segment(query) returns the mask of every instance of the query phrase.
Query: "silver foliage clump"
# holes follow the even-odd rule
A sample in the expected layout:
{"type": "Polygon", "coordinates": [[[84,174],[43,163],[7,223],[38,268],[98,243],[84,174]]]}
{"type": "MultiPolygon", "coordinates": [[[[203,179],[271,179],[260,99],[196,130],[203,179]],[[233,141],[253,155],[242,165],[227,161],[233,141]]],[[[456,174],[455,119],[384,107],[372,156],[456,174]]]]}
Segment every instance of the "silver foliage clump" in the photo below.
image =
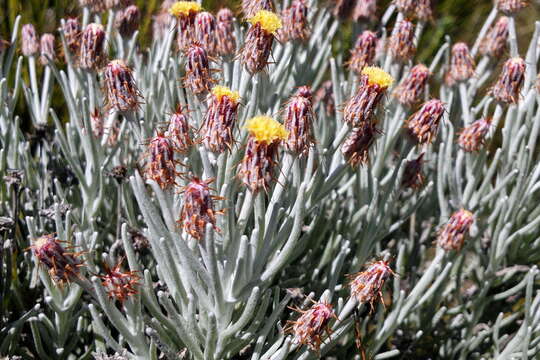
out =
{"type": "Polygon", "coordinates": [[[262,359],[365,358],[526,359],[540,354],[540,290],[537,264],[540,260],[540,161],[537,141],[540,128],[540,101],[537,84],[539,22],[527,49],[519,49],[514,16],[523,4],[498,0],[473,44],[456,43],[448,37],[428,64],[419,64],[413,56],[432,15],[428,0],[419,2],[416,19],[413,2],[393,1],[377,24],[363,21],[374,18],[374,1],[282,1],[243,1],[242,6],[257,15],[246,22],[224,9],[216,16],[202,11],[196,3],[166,1],[155,21],[153,41],[148,49],[138,46],[138,23],[145,18],[130,3],[81,1],[81,25],[74,19],[63,20],[58,32],[63,51],[52,58],[49,47],[40,53],[36,29],[15,23],[10,41],[0,42],[0,192],[0,355],[34,354],[39,359],[262,359]],[[350,54],[331,50],[347,48],[340,33],[350,12],[355,19],[352,42],[359,38],[350,54]],[[23,103],[30,117],[24,125],[16,104],[23,103]]]}

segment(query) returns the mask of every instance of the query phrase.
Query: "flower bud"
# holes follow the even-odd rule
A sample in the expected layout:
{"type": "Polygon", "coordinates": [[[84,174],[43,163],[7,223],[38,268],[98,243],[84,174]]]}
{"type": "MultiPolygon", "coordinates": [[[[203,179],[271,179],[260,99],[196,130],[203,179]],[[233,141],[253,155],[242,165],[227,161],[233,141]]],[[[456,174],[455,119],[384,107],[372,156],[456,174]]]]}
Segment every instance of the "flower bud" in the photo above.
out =
{"type": "Polygon", "coordinates": [[[91,69],[96,70],[101,66],[105,60],[104,46],[105,42],[105,32],[103,26],[99,24],[92,23],[87,25],[82,34],[80,51],[79,56],[79,66],[83,69],[91,69]]]}
{"type": "Polygon", "coordinates": [[[450,70],[449,75],[453,82],[467,81],[468,80],[475,75],[475,66],[474,61],[469,51],[467,44],[461,42],[455,44],[452,48],[451,55],[451,59],[450,70]]]}
{"type": "Polygon", "coordinates": [[[216,215],[222,212],[214,210],[214,200],[219,199],[211,195],[209,185],[213,180],[202,181],[195,177],[183,189],[183,204],[178,222],[186,233],[198,240],[204,239],[207,224],[211,224],[215,230],[219,230],[216,226],[216,215]]]}
{"type": "Polygon", "coordinates": [[[139,284],[140,277],[136,271],[122,271],[121,266],[121,261],[112,268],[110,268],[105,264],[105,272],[106,274],[100,277],[102,281],[102,285],[105,289],[110,299],[117,300],[122,304],[131,296],[136,295],[138,292],[136,288],[141,285],[139,284]]]}
{"type": "Polygon", "coordinates": [[[432,99],[423,104],[422,107],[407,120],[405,125],[410,135],[419,145],[432,143],[432,142],[436,136],[438,130],[439,124],[445,110],[443,103],[437,99],[432,99]]]}
{"type": "Polygon", "coordinates": [[[362,71],[358,88],[356,93],[346,104],[344,110],[344,121],[353,126],[358,126],[363,123],[372,121],[378,106],[387,88],[392,85],[393,79],[390,75],[379,68],[375,67],[365,67],[362,71]]]}
{"type": "Polygon", "coordinates": [[[206,113],[201,131],[203,135],[203,142],[206,148],[215,153],[221,153],[227,149],[231,150],[234,140],[233,133],[237,118],[237,114],[240,96],[238,92],[232,91],[228,88],[223,86],[217,86],[213,88],[208,100],[208,109],[206,113]]]}
{"type": "Polygon", "coordinates": [[[68,18],[62,26],[62,30],[64,34],[64,38],[66,41],[67,47],[72,55],[78,54],[79,52],[81,33],[81,25],[77,18],[68,18]]]}
{"type": "Polygon", "coordinates": [[[284,125],[289,134],[285,144],[288,150],[296,154],[306,154],[309,150],[309,148],[313,142],[312,129],[314,118],[311,90],[309,86],[303,86],[298,89],[296,95],[292,96],[285,109],[284,116],[284,125]]]}
{"type": "Polygon", "coordinates": [[[267,64],[267,61],[271,51],[275,34],[282,26],[280,18],[274,13],[265,10],[261,10],[248,20],[252,24],[247,33],[244,46],[241,53],[241,61],[249,72],[253,74],[262,71],[267,64]]]}
{"type": "Polygon", "coordinates": [[[305,41],[309,36],[310,32],[308,25],[307,13],[308,9],[305,0],[294,0],[289,8],[283,10],[282,15],[283,27],[278,32],[278,37],[282,43],[291,40],[298,40],[305,41]]]}
{"type": "Polygon", "coordinates": [[[497,0],[497,9],[507,14],[514,14],[516,13],[527,6],[526,2],[522,0],[497,0]]]}
{"type": "Polygon", "coordinates": [[[416,64],[404,78],[404,80],[398,85],[394,91],[394,95],[401,104],[409,107],[420,102],[421,101],[426,89],[430,74],[429,69],[423,64],[416,64]]]}
{"type": "Polygon", "coordinates": [[[352,167],[356,167],[358,165],[366,165],[369,161],[369,151],[380,131],[377,129],[375,124],[371,122],[364,122],[353,128],[351,134],[347,137],[342,146],[341,150],[344,156],[352,167]]]}
{"type": "Polygon", "coordinates": [[[213,81],[208,56],[206,51],[199,43],[192,43],[186,51],[186,64],[185,70],[186,74],[184,80],[184,86],[189,89],[195,94],[201,94],[207,92],[210,88],[213,81]]]}
{"type": "Polygon", "coordinates": [[[474,217],[472,213],[464,209],[462,209],[452,214],[447,224],[443,226],[439,232],[437,242],[440,247],[447,251],[455,250],[457,251],[461,249],[465,240],[474,221],[474,217]]]}
{"type": "Polygon", "coordinates": [[[40,62],[43,66],[49,63],[49,60],[54,61],[55,57],[55,38],[53,34],[48,33],[42,35],[40,41],[40,47],[41,53],[40,58],[40,62]]]}
{"type": "Polygon", "coordinates": [[[357,0],[355,7],[353,11],[353,19],[356,21],[364,20],[373,21],[377,20],[377,0],[357,0]]]}
{"type": "Polygon", "coordinates": [[[501,73],[496,83],[490,90],[490,95],[494,97],[498,102],[509,104],[514,104],[518,103],[520,95],[520,91],[523,84],[526,66],[525,61],[519,57],[515,57],[506,61],[504,65],[501,73]]]}
{"type": "Polygon", "coordinates": [[[43,264],[47,269],[52,280],[57,283],[65,283],[78,277],[79,269],[82,265],[82,261],[76,258],[79,254],[66,251],[59,240],[52,234],[40,236],[30,247],[34,255],[42,266],[43,264]]]}
{"type": "Polygon", "coordinates": [[[424,160],[423,161],[424,153],[421,153],[417,159],[411,160],[406,163],[402,181],[402,186],[406,188],[418,189],[424,186],[425,177],[422,171],[424,160]]]}
{"type": "Polygon", "coordinates": [[[405,62],[410,59],[415,55],[416,51],[416,47],[414,43],[414,26],[412,22],[408,20],[403,20],[397,23],[397,29],[395,29],[390,37],[388,46],[390,53],[396,61],[405,62]]]}
{"type": "Polygon", "coordinates": [[[90,11],[96,13],[101,12],[105,10],[105,1],[103,0],[79,0],[79,6],[88,8],[90,11]]]}
{"type": "Polygon", "coordinates": [[[104,73],[105,81],[105,85],[107,93],[107,107],[120,112],[127,111],[134,111],[138,108],[140,95],[135,82],[131,69],[121,60],[112,60],[106,67],[104,73]]]}
{"type": "Polygon", "coordinates": [[[189,124],[189,119],[187,111],[184,111],[181,106],[178,106],[176,112],[171,115],[169,122],[167,131],[167,135],[175,142],[175,146],[178,152],[182,153],[187,152],[193,143],[191,136],[191,128],[189,124]]]}
{"type": "Polygon", "coordinates": [[[474,152],[478,151],[483,147],[485,142],[485,137],[490,129],[492,118],[483,118],[474,122],[470,125],[464,128],[461,132],[459,136],[458,143],[463,150],[467,152],[474,152]]]}
{"type": "Polygon", "coordinates": [[[371,66],[373,64],[376,54],[376,50],[378,39],[375,33],[371,31],[366,30],[361,34],[357,38],[355,46],[353,50],[351,50],[351,57],[348,63],[348,67],[357,74],[361,74],[362,70],[367,66],[371,66]]]}
{"type": "Polygon", "coordinates": [[[332,318],[337,318],[333,310],[332,305],[326,302],[318,302],[313,304],[311,308],[305,311],[300,309],[292,309],[302,314],[296,321],[287,321],[289,326],[285,331],[294,334],[294,341],[299,344],[305,345],[310,349],[314,351],[319,351],[320,347],[324,340],[324,335],[331,333],[328,324],[332,318]]]}
{"type": "Polygon", "coordinates": [[[269,188],[274,174],[274,169],[277,159],[279,146],[281,142],[287,138],[288,134],[287,130],[278,121],[266,116],[258,116],[247,121],[246,127],[250,134],[246,148],[245,155],[240,165],[239,176],[242,182],[254,193],[258,192],[262,187],[266,192],[269,188]]]}
{"type": "Polygon", "coordinates": [[[243,14],[245,18],[250,18],[254,16],[261,10],[274,11],[274,6],[271,0],[243,0],[241,5],[243,14]]]}
{"type": "Polygon", "coordinates": [[[315,98],[317,103],[324,107],[327,116],[333,116],[335,112],[335,102],[333,92],[333,85],[331,80],[326,80],[321,86],[316,93],[315,98]]]}
{"type": "Polygon", "coordinates": [[[187,49],[195,39],[195,32],[194,25],[195,17],[203,8],[197,3],[193,1],[177,1],[169,9],[169,14],[177,18],[178,31],[177,40],[178,49],[182,51],[187,49]]]}
{"type": "Polygon", "coordinates": [[[393,3],[398,9],[399,11],[407,16],[415,18],[422,21],[429,21],[432,17],[432,13],[431,0],[394,0],[393,3]]]}
{"type": "Polygon", "coordinates": [[[509,19],[505,16],[501,16],[497,22],[491,28],[487,33],[480,45],[479,49],[481,54],[495,58],[500,58],[507,49],[507,43],[509,31],[508,28],[509,19]]]}
{"type": "Polygon", "coordinates": [[[217,50],[220,55],[225,56],[231,55],[235,53],[236,49],[236,40],[233,23],[234,19],[233,14],[231,10],[227,8],[221,8],[217,14],[216,38],[217,44],[217,50]]]}
{"type": "Polygon", "coordinates": [[[148,159],[144,171],[145,178],[154,181],[163,189],[167,189],[174,186],[176,184],[175,177],[180,174],[176,170],[176,166],[179,162],[174,159],[174,155],[176,148],[173,140],[159,131],[156,136],[151,139],[147,146],[146,155],[148,159]]]}
{"type": "Polygon", "coordinates": [[[394,273],[389,266],[389,262],[380,260],[370,264],[365,271],[354,274],[349,276],[351,280],[349,285],[351,290],[351,296],[356,298],[357,301],[361,304],[370,303],[371,308],[373,309],[373,303],[380,299],[382,300],[382,289],[386,280],[394,273]]]}
{"type": "Polygon", "coordinates": [[[22,52],[24,56],[33,56],[38,54],[40,45],[38,35],[33,24],[26,24],[22,26],[21,33],[21,46],[22,52]]]}
{"type": "Polygon", "coordinates": [[[123,10],[119,11],[116,17],[116,22],[115,24],[121,36],[127,38],[132,36],[138,29],[141,16],[138,6],[132,5],[123,10]]]}
{"type": "Polygon", "coordinates": [[[215,55],[217,51],[216,24],[216,20],[212,14],[208,12],[199,12],[196,16],[194,22],[195,32],[195,36],[196,40],[207,52],[210,56],[215,55]]]}

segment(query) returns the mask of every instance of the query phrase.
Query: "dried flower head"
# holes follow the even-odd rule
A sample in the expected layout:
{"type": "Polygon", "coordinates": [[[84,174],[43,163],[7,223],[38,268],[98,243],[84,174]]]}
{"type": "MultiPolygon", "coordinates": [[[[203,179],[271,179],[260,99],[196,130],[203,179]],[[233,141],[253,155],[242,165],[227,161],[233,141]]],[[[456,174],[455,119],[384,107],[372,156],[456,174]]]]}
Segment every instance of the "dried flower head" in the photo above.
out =
{"type": "Polygon", "coordinates": [[[40,59],[40,64],[44,65],[48,64],[50,60],[54,62],[55,56],[55,38],[53,34],[46,33],[41,36],[40,43],[40,48],[41,52],[40,59]]]}
{"type": "Polygon", "coordinates": [[[81,26],[77,18],[68,18],[63,24],[62,29],[67,46],[71,54],[78,54],[80,46],[81,26]]]}
{"type": "Polygon", "coordinates": [[[82,34],[78,60],[78,65],[83,69],[91,69],[95,70],[102,66],[105,60],[106,55],[104,49],[105,39],[106,35],[103,26],[100,24],[91,23],[86,26],[82,34]]]}
{"type": "Polygon", "coordinates": [[[291,40],[299,40],[304,41],[308,39],[310,33],[307,16],[308,8],[305,0],[293,0],[293,1],[290,7],[282,11],[282,16],[283,26],[278,32],[278,37],[282,43],[291,40]]]}
{"type": "Polygon", "coordinates": [[[507,49],[507,44],[509,31],[508,26],[509,22],[509,18],[505,16],[501,16],[498,20],[490,29],[487,33],[480,45],[479,49],[481,54],[495,58],[501,57],[507,49]]]}
{"type": "Polygon", "coordinates": [[[421,153],[416,159],[407,161],[403,175],[402,186],[406,188],[418,189],[423,187],[425,181],[425,177],[422,170],[424,162],[423,158],[425,153],[421,153]]]}
{"type": "Polygon", "coordinates": [[[359,35],[356,41],[355,46],[351,52],[351,57],[348,63],[349,69],[358,74],[361,74],[362,70],[367,66],[371,66],[373,64],[376,54],[376,50],[378,39],[375,33],[371,31],[366,30],[359,35]]]}
{"type": "Polygon", "coordinates": [[[464,209],[462,209],[452,214],[447,224],[444,225],[439,232],[437,241],[440,247],[447,251],[454,250],[460,250],[462,247],[466,237],[474,221],[474,217],[472,213],[464,209]]]}
{"type": "Polygon", "coordinates": [[[279,144],[288,137],[288,133],[284,126],[275,120],[267,116],[258,116],[247,121],[246,127],[250,134],[246,149],[245,156],[240,165],[239,176],[242,182],[254,193],[261,189],[268,190],[273,176],[274,166],[277,160],[279,144]]]}
{"type": "Polygon", "coordinates": [[[452,47],[451,56],[451,61],[450,66],[449,75],[453,82],[467,81],[468,80],[475,75],[475,64],[473,59],[469,51],[469,48],[466,43],[461,42],[456,44],[452,47]]]}
{"type": "Polygon", "coordinates": [[[198,3],[191,1],[180,1],[174,3],[169,9],[169,14],[177,18],[178,33],[177,40],[178,50],[185,51],[195,39],[195,34],[194,23],[196,15],[203,9],[198,3]]]}
{"type": "Polygon", "coordinates": [[[38,54],[39,50],[39,38],[34,26],[34,25],[30,24],[26,24],[22,26],[21,33],[21,49],[24,56],[33,56],[38,54]]]}
{"type": "Polygon", "coordinates": [[[176,166],[180,163],[173,158],[176,150],[176,146],[171,138],[164,135],[164,133],[159,132],[148,143],[146,152],[147,160],[144,171],[146,179],[153,180],[163,189],[170,188],[176,184],[175,177],[180,174],[176,171],[176,166]]]}
{"type": "Polygon", "coordinates": [[[137,287],[140,285],[139,280],[141,279],[136,271],[123,271],[121,266],[122,260],[120,262],[111,268],[105,264],[105,275],[100,276],[103,286],[108,294],[110,299],[117,300],[122,304],[131,296],[138,294],[137,287]]]}
{"type": "Polygon", "coordinates": [[[309,86],[301,86],[295,95],[291,97],[286,106],[284,113],[284,125],[289,134],[285,144],[287,149],[292,152],[298,154],[306,154],[313,142],[312,129],[314,118],[311,90],[309,86]]]}
{"type": "Polygon", "coordinates": [[[234,142],[233,132],[237,119],[237,112],[240,99],[239,93],[224,86],[214,86],[208,99],[208,109],[206,113],[201,131],[205,147],[213,152],[220,153],[228,149],[230,150],[234,142]]]}
{"type": "Polygon", "coordinates": [[[383,298],[382,291],[385,282],[390,276],[395,274],[391,269],[388,261],[380,260],[369,264],[366,270],[355,274],[349,275],[351,281],[349,285],[351,290],[351,296],[356,298],[359,303],[370,303],[371,308],[373,309],[373,304],[378,300],[383,298]]]}
{"type": "Polygon", "coordinates": [[[313,304],[308,310],[304,310],[293,308],[295,311],[300,313],[301,315],[296,321],[287,321],[288,327],[284,330],[293,334],[294,336],[294,341],[302,345],[306,345],[310,349],[314,351],[319,351],[320,347],[324,340],[323,338],[325,334],[329,336],[330,334],[329,321],[333,318],[337,319],[331,304],[323,301],[313,304]]]}
{"type": "Polygon", "coordinates": [[[131,5],[120,11],[118,13],[115,20],[115,24],[121,36],[126,37],[130,37],[138,30],[141,17],[139,8],[135,5],[131,5]]]}
{"type": "Polygon", "coordinates": [[[354,5],[354,0],[334,0],[333,3],[332,13],[333,15],[342,19],[346,19],[349,18],[352,12],[354,5]]]}
{"type": "Polygon", "coordinates": [[[195,35],[196,42],[203,46],[209,55],[212,56],[216,54],[217,50],[216,23],[216,18],[209,12],[204,11],[197,14],[194,21],[195,35]]]}
{"type": "Polygon", "coordinates": [[[497,101],[508,104],[514,104],[518,103],[520,96],[520,91],[523,84],[526,66],[525,61],[519,57],[515,57],[506,61],[504,65],[501,73],[496,83],[490,90],[490,95],[494,97],[497,101]]]}
{"type": "Polygon", "coordinates": [[[356,4],[353,11],[353,18],[355,21],[364,20],[374,21],[377,20],[377,0],[357,0],[356,4]]]}
{"type": "Polygon", "coordinates": [[[437,133],[440,121],[444,113],[445,109],[443,102],[437,99],[432,99],[423,104],[421,108],[410,117],[406,122],[405,126],[411,136],[419,145],[432,143],[437,133]]]}
{"type": "Polygon", "coordinates": [[[252,25],[247,32],[244,46],[241,53],[241,60],[242,62],[250,73],[256,73],[262,71],[267,64],[267,61],[271,51],[275,34],[282,26],[279,16],[269,11],[261,10],[248,20],[252,25]]]}
{"type": "Polygon", "coordinates": [[[365,67],[362,71],[358,88],[356,93],[346,104],[344,110],[344,121],[354,126],[358,126],[362,123],[372,121],[378,106],[387,88],[393,84],[393,78],[387,73],[381,69],[376,67],[365,67]]]}
{"type": "Polygon", "coordinates": [[[423,64],[416,64],[404,78],[402,82],[395,89],[393,94],[402,105],[409,106],[419,103],[421,101],[426,89],[430,74],[429,69],[423,64]]]}
{"type": "Polygon", "coordinates": [[[432,13],[431,0],[394,0],[393,3],[398,9],[402,13],[410,17],[416,18],[422,21],[426,21],[432,19],[432,13]]]}
{"type": "Polygon", "coordinates": [[[478,151],[483,147],[485,142],[485,138],[490,128],[492,119],[488,117],[477,120],[462,130],[459,136],[458,143],[463,150],[467,152],[474,152],[478,151]]]}
{"type": "Polygon", "coordinates": [[[520,0],[497,0],[497,9],[507,14],[514,14],[524,8],[528,5],[526,1],[520,0]]]}
{"type": "Polygon", "coordinates": [[[410,21],[405,19],[400,21],[396,24],[397,28],[393,31],[388,43],[388,46],[390,53],[394,59],[401,62],[405,62],[413,57],[416,52],[416,47],[414,43],[414,36],[415,36],[413,23],[410,21]]]}
{"type": "Polygon", "coordinates": [[[78,277],[79,269],[82,265],[82,261],[76,258],[81,254],[66,251],[66,249],[61,245],[61,241],[56,238],[54,234],[47,234],[36,239],[30,248],[40,264],[44,265],[47,268],[52,280],[58,283],[65,283],[78,277]]]}
{"type": "Polygon", "coordinates": [[[219,230],[216,226],[216,215],[222,212],[214,210],[214,201],[220,198],[211,195],[209,185],[214,179],[202,181],[195,177],[191,179],[190,183],[183,188],[183,204],[178,222],[186,233],[198,240],[204,239],[207,224],[211,224],[214,229],[219,230]]]}
{"type": "Polygon", "coordinates": [[[332,116],[335,112],[335,102],[333,92],[333,85],[331,80],[326,80],[321,86],[316,93],[315,96],[316,103],[321,104],[324,108],[327,116],[332,116]]]}
{"type": "Polygon", "coordinates": [[[235,53],[236,49],[236,39],[233,26],[234,18],[233,14],[231,10],[227,8],[223,8],[218,11],[217,16],[216,36],[217,46],[217,51],[220,55],[225,56],[231,55],[235,53]]]}
{"type": "Polygon", "coordinates": [[[274,6],[272,0],[242,0],[241,7],[245,18],[250,18],[254,16],[258,12],[261,10],[274,11],[274,6]]]}
{"type": "Polygon", "coordinates": [[[176,112],[172,114],[170,118],[166,135],[170,137],[175,143],[176,150],[179,152],[187,152],[193,143],[191,136],[191,127],[189,124],[189,113],[185,110],[179,105],[176,110],[176,112]]]}
{"type": "Polygon", "coordinates": [[[342,146],[341,150],[345,158],[347,159],[351,166],[355,167],[360,164],[363,165],[369,162],[369,151],[380,131],[376,128],[376,124],[370,121],[360,123],[358,126],[353,128],[351,134],[347,137],[342,146]]]}
{"type": "Polygon", "coordinates": [[[186,66],[185,70],[186,74],[184,80],[184,86],[189,89],[195,94],[201,94],[207,92],[210,88],[213,82],[212,75],[212,71],[210,68],[210,62],[206,50],[199,43],[192,43],[186,51],[186,66]]]}
{"type": "Polygon", "coordinates": [[[119,112],[136,110],[139,105],[139,99],[141,96],[137,88],[132,71],[122,60],[112,60],[106,67],[104,73],[107,96],[107,107],[112,108],[119,112]]]}

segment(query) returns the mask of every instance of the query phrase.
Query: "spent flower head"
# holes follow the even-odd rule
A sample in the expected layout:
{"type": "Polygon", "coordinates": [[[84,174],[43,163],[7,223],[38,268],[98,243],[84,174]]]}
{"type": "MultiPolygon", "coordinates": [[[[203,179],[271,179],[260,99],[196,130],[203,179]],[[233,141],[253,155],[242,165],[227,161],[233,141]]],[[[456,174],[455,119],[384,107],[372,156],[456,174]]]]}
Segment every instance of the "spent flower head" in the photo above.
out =
{"type": "Polygon", "coordinates": [[[461,208],[460,210],[452,214],[448,221],[439,231],[437,242],[440,247],[447,251],[455,250],[457,251],[461,249],[472,225],[474,222],[474,215],[469,211],[461,208]]]}

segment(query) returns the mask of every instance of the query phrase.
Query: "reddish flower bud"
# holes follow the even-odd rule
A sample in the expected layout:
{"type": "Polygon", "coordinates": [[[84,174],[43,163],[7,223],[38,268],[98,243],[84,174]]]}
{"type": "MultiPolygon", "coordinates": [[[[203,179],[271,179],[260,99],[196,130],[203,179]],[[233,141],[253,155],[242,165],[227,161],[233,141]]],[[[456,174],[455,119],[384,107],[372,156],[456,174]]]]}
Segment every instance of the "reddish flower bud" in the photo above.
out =
{"type": "Polygon", "coordinates": [[[377,18],[377,0],[357,0],[353,13],[353,18],[355,21],[364,20],[375,21],[377,18]]]}
{"type": "Polygon", "coordinates": [[[408,20],[403,20],[397,23],[397,29],[395,29],[390,37],[389,41],[388,46],[390,53],[396,61],[404,62],[410,59],[415,55],[416,51],[416,47],[414,43],[414,26],[412,22],[408,20]]]}
{"type": "Polygon", "coordinates": [[[141,284],[139,283],[140,277],[136,271],[122,271],[121,266],[121,261],[112,268],[109,268],[105,263],[105,275],[101,276],[103,286],[108,294],[110,299],[117,300],[122,304],[131,296],[138,294],[137,287],[141,284]]]}
{"type": "Polygon", "coordinates": [[[139,99],[141,96],[137,88],[132,71],[122,60],[112,60],[106,67],[104,73],[106,90],[107,92],[107,107],[115,109],[117,111],[132,111],[136,110],[139,104],[139,99]]]}
{"type": "Polygon", "coordinates": [[[62,29],[67,46],[71,54],[78,54],[80,46],[81,26],[77,18],[69,18],[63,23],[62,29]]]}
{"type": "Polygon", "coordinates": [[[208,12],[201,12],[196,15],[194,22],[195,32],[195,36],[196,40],[200,45],[204,47],[207,52],[210,56],[215,55],[217,51],[216,24],[216,20],[212,14],[208,12]]]}
{"type": "Polygon", "coordinates": [[[184,111],[181,106],[178,106],[176,112],[171,115],[168,126],[167,135],[175,141],[175,146],[178,151],[183,153],[188,151],[191,146],[193,142],[191,138],[191,128],[189,124],[189,119],[187,111],[184,111]]]}
{"type": "Polygon", "coordinates": [[[348,67],[357,74],[361,74],[364,67],[373,65],[374,60],[376,55],[376,50],[378,39],[375,33],[371,31],[366,30],[361,34],[357,38],[355,46],[353,50],[351,50],[351,57],[348,63],[348,67]]]}
{"type": "Polygon", "coordinates": [[[507,49],[507,45],[508,35],[509,32],[508,27],[509,19],[505,16],[501,16],[497,22],[491,28],[487,33],[480,45],[479,49],[481,54],[495,58],[500,58],[507,49]]]}
{"type": "Polygon", "coordinates": [[[497,0],[497,9],[507,14],[514,14],[524,8],[528,5],[526,1],[520,0],[497,0]]]}
{"type": "Polygon", "coordinates": [[[450,78],[454,82],[466,81],[475,75],[475,64],[473,59],[469,51],[467,44],[461,42],[455,44],[452,48],[451,55],[452,53],[449,74],[450,78]]]}
{"type": "Polygon", "coordinates": [[[174,155],[176,148],[173,140],[162,133],[158,133],[155,137],[151,139],[147,146],[146,154],[148,158],[145,168],[145,178],[154,181],[163,189],[170,188],[176,184],[175,177],[180,174],[176,171],[176,167],[179,162],[174,159],[174,155]]]}
{"type": "Polygon", "coordinates": [[[318,302],[313,304],[310,309],[304,310],[293,308],[293,309],[302,315],[295,321],[287,321],[288,326],[285,330],[285,332],[293,333],[295,342],[302,345],[306,345],[310,349],[314,351],[319,351],[320,347],[324,340],[324,333],[329,334],[330,332],[329,323],[332,318],[338,319],[337,318],[333,310],[332,305],[326,302],[318,302]]]}
{"type": "Polygon", "coordinates": [[[483,118],[474,122],[470,125],[464,128],[461,132],[459,136],[458,143],[463,150],[467,152],[475,152],[480,150],[483,146],[485,141],[485,137],[490,129],[492,118],[483,118]]]}
{"type": "Polygon", "coordinates": [[[33,24],[26,24],[22,26],[21,33],[21,49],[24,56],[30,56],[37,55],[39,51],[39,45],[40,47],[38,35],[33,24]]]}
{"type": "Polygon", "coordinates": [[[190,89],[195,94],[199,94],[207,92],[210,88],[213,82],[209,60],[206,50],[198,43],[192,43],[186,51],[186,66],[185,70],[186,74],[184,80],[184,86],[190,89]]]}
{"type": "Polygon", "coordinates": [[[243,0],[241,5],[243,14],[245,18],[250,18],[254,16],[258,12],[261,10],[274,11],[274,6],[272,0],[243,0]]]}
{"type": "Polygon", "coordinates": [[[459,251],[462,247],[465,239],[474,221],[474,217],[472,213],[466,210],[462,209],[452,214],[447,224],[443,226],[439,232],[437,242],[440,247],[447,251],[454,250],[459,251]]]}
{"type": "Polygon", "coordinates": [[[394,273],[389,266],[389,262],[380,260],[373,263],[369,264],[366,270],[349,276],[351,280],[349,285],[351,290],[351,296],[355,297],[359,303],[370,303],[371,308],[373,309],[373,304],[378,300],[383,298],[382,289],[386,280],[394,273]]]}
{"type": "Polygon", "coordinates": [[[217,14],[216,40],[217,42],[217,50],[220,55],[225,56],[234,54],[236,50],[236,38],[234,32],[234,28],[233,23],[234,19],[233,14],[231,10],[227,8],[221,8],[217,14]]]}
{"type": "Polygon", "coordinates": [[[79,56],[79,66],[84,69],[91,69],[95,70],[102,66],[106,56],[104,52],[105,36],[105,32],[103,26],[99,24],[92,23],[87,25],[82,34],[79,56]]]}
{"type": "Polygon", "coordinates": [[[341,149],[344,156],[347,159],[351,166],[355,167],[360,164],[363,165],[369,162],[369,151],[380,131],[377,129],[375,124],[371,122],[364,122],[355,127],[354,127],[350,135],[344,142],[341,149]]]}
{"type": "Polygon", "coordinates": [[[52,234],[44,235],[35,240],[34,242],[30,247],[33,253],[41,265],[43,265],[47,268],[52,280],[58,283],[64,283],[78,277],[79,269],[82,265],[82,261],[76,258],[81,253],[74,253],[66,251],[59,240],[52,234]]]}
{"type": "Polygon", "coordinates": [[[444,104],[439,99],[432,99],[423,104],[422,107],[407,120],[405,125],[409,133],[418,144],[430,144],[436,136],[438,130],[439,124],[445,110],[444,104]]]}
{"type": "Polygon", "coordinates": [[[402,183],[402,187],[416,189],[423,187],[425,179],[425,177],[422,171],[424,160],[423,161],[424,153],[421,153],[418,158],[413,160],[407,161],[403,175],[402,183]]]}
{"type": "Polygon", "coordinates": [[[335,112],[335,102],[333,94],[333,85],[331,80],[326,80],[321,86],[316,93],[315,98],[317,103],[321,104],[324,108],[327,116],[332,116],[335,112]]]}
{"type": "Polygon", "coordinates": [[[48,33],[42,35],[40,41],[40,47],[41,53],[40,58],[40,62],[43,66],[49,63],[49,60],[54,61],[55,57],[55,39],[54,35],[48,33]]]}
{"type": "Polygon", "coordinates": [[[354,4],[354,0],[335,0],[334,5],[332,11],[333,15],[342,19],[347,19],[351,15],[353,8],[354,4]]]}
{"type": "Polygon", "coordinates": [[[131,37],[138,29],[141,16],[139,8],[135,5],[131,5],[123,10],[119,11],[116,17],[115,24],[121,36],[126,37],[131,37]]]}
{"type": "Polygon", "coordinates": [[[234,142],[233,133],[237,118],[237,113],[240,97],[239,92],[234,92],[223,86],[217,86],[213,88],[208,100],[208,107],[201,130],[205,147],[215,153],[220,153],[228,149],[231,150],[232,146],[234,142]]]}
{"type": "Polygon", "coordinates": [[[268,11],[262,10],[250,19],[252,25],[247,32],[244,46],[241,53],[241,60],[249,72],[253,74],[262,71],[267,64],[267,61],[271,51],[275,34],[281,27],[281,21],[277,15],[268,11]]]}
{"type": "Polygon", "coordinates": [[[178,49],[184,51],[188,48],[195,39],[195,32],[194,23],[196,15],[203,9],[198,3],[191,1],[177,1],[169,9],[169,14],[176,17],[178,29],[177,41],[178,49]]]}
{"type": "Polygon", "coordinates": [[[501,73],[496,83],[490,90],[490,95],[494,97],[497,101],[508,104],[514,104],[518,103],[520,95],[520,91],[523,84],[526,66],[525,61],[519,57],[515,57],[506,61],[504,65],[501,73]]]}
{"type": "Polygon", "coordinates": [[[311,90],[309,86],[301,86],[298,90],[296,95],[292,96],[286,106],[284,114],[284,124],[285,128],[289,133],[285,144],[288,150],[297,154],[306,154],[309,150],[309,148],[314,141],[312,135],[312,126],[314,119],[311,90]]]}
{"type": "Polygon", "coordinates": [[[178,222],[181,226],[183,230],[194,238],[198,240],[204,239],[206,225],[210,223],[215,230],[219,230],[216,226],[216,215],[222,212],[214,210],[214,200],[220,199],[211,195],[209,185],[213,180],[202,181],[195,177],[191,180],[189,184],[183,188],[183,204],[178,222]]]}
{"type": "Polygon", "coordinates": [[[282,11],[282,15],[283,27],[278,32],[278,37],[282,43],[291,40],[298,40],[305,41],[309,36],[310,32],[308,25],[307,13],[308,9],[305,0],[293,0],[293,1],[290,7],[282,11]]]}
{"type": "Polygon", "coordinates": [[[411,69],[407,75],[394,91],[394,95],[402,105],[409,106],[416,104],[422,100],[430,75],[429,69],[423,64],[417,64],[411,69]]]}

